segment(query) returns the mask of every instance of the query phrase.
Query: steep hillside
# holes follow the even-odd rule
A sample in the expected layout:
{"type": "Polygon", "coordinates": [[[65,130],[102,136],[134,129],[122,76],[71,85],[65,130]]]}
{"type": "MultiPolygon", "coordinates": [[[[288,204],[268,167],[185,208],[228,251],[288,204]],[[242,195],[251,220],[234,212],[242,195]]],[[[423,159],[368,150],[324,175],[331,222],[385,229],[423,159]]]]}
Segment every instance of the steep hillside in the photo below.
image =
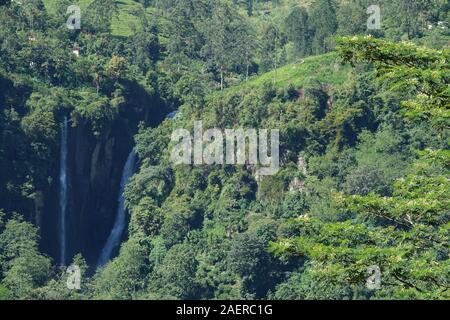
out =
{"type": "Polygon", "coordinates": [[[445,0],[379,0],[380,16],[370,0],[64,0],[2,0],[0,10],[0,299],[341,299],[449,299],[450,186],[449,179],[449,75],[450,3],[445,0]],[[81,10],[81,29],[67,28],[67,6],[79,3],[81,10]]]}
{"type": "MultiPolygon", "coordinates": [[[[376,99],[369,73],[358,77],[345,66],[338,66],[335,54],[308,58],[302,63],[275,70],[282,80],[273,87],[273,73],[263,74],[249,82],[206,97],[198,105],[186,103],[181,107],[175,119],[168,119],[156,128],[142,129],[136,137],[136,149],[140,159],[140,168],[127,187],[125,194],[130,212],[129,240],[122,247],[119,257],[97,274],[96,282],[99,289],[95,294],[100,298],[120,297],[120,281],[111,286],[112,281],[128,262],[131,254],[140,267],[149,271],[147,292],[140,297],[153,298],[207,299],[216,298],[263,298],[273,293],[277,297],[288,298],[280,286],[289,274],[297,274],[304,263],[296,260],[289,262],[269,256],[266,244],[289,232],[285,225],[289,219],[310,213],[314,215],[332,215],[335,211],[330,199],[331,190],[345,184],[346,178],[359,164],[346,161],[342,151],[358,143],[356,138],[365,130],[374,130],[386,110],[374,115],[376,99]],[[192,131],[195,120],[202,120],[204,130],[211,128],[255,128],[280,129],[280,170],[275,176],[257,177],[254,165],[173,165],[169,159],[173,145],[170,141],[172,131],[183,128],[192,131]],[[339,178],[332,178],[334,166],[340,168],[339,178]],[[329,81],[322,75],[329,71],[329,81]]],[[[380,187],[388,184],[390,172],[400,172],[405,160],[399,156],[397,141],[392,141],[394,153],[391,158],[376,152],[370,161],[386,178],[380,182],[380,187]],[[377,163],[378,157],[385,157],[385,163],[377,163]]],[[[370,148],[376,140],[378,145],[389,133],[378,136],[365,132],[364,145],[370,148]]],[[[345,297],[340,292],[335,297],[345,297]]]]}
{"type": "Polygon", "coordinates": [[[226,91],[238,91],[247,88],[258,87],[265,83],[269,82],[273,83],[276,88],[286,88],[290,86],[296,87],[311,86],[319,82],[324,84],[335,85],[343,84],[348,78],[349,67],[340,63],[341,60],[335,52],[323,55],[313,56],[298,60],[297,62],[287,65],[254,77],[248,81],[236,86],[231,87],[226,91]]]}

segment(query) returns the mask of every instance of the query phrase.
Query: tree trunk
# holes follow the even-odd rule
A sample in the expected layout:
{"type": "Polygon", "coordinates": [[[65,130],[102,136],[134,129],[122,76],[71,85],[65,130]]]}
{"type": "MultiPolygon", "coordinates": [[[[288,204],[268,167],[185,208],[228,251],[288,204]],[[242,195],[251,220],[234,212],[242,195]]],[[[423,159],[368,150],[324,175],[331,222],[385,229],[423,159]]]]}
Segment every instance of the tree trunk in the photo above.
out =
{"type": "Polygon", "coordinates": [[[246,83],[248,81],[249,75],[249,63],[247,63],[246,66],[246,83]]]}

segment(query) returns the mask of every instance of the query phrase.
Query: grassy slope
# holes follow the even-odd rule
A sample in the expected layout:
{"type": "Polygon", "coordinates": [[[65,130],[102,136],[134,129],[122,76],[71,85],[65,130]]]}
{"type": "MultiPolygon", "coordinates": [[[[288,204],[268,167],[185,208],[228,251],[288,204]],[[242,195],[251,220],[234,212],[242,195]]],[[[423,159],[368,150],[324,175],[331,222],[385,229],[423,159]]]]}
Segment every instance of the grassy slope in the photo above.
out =
{"type": "Polygon", "coordinates": [[[333,85],[343,84],[347,79],[350,68],[347,66],[340,65],[338,57],[336,53],[329,53],[327,54],[308,57],[295,63],[286,65],[275,70],[252,78],[247,82],[225,89],[229,92],[238,91],[243,88],[252,87],[258,87],[267,82],[274,82],[276,87],[286,87],[290,85],[297,87],[307,87],[318,82],[333,85]]]}

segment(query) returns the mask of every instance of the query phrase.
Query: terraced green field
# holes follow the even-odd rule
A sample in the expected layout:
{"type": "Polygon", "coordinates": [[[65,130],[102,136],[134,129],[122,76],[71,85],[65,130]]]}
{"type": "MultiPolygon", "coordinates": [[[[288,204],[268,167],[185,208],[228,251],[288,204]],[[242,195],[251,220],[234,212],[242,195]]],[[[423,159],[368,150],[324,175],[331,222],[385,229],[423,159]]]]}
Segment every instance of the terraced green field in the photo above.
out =
{"type": "MultiPolygon", "coordinates": [[[[138,23],[137,17],[133,16],[133,12],[140,7],[139,3],[133,0],[121,0],[116,2],[119,8],[119,14],[113,18],[112,25],[112,34],[118,36],[129,36],[132,32],[132,26],[138,23]]],[[[81,15],[83,15],[83,10],[85,10],[93,0],[73,0],[73,5],[79,5],[81,10],[81,15]]],[[[50,12],[54,11],[55,0],[43,0],[45,5],[50,12]]]]}

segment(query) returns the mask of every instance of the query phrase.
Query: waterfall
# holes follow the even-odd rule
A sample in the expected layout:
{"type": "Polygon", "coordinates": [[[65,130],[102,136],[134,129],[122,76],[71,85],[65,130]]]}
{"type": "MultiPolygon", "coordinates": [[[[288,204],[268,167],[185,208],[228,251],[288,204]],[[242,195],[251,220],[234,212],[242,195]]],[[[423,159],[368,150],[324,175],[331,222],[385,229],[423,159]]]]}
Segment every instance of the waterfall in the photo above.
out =
{"type": "Polygon", "coordinates": [[[60,264],[65,266],[66,260],[66,222],[68,193],[67,170],[67,157],[68,149],[67,145],[68,135],[68,121],[66,116],[63,123],[61,127],[60,138],[60,160],[59,183],[59,230],[60,256],[60,264]]]}
{"type": "Polygon", "coordinates": [[[134,171],[136,159],[136,154],[134,148],[130,153],[123,169],[122,174],[119,193],[118,202],[118,207],[116,216],[113,228],[107,240],[105,245],[102,250],[96,267],[101,267],[109,261],[114,250],[119,246],[122,236],[124,230],[126,225],[126,213],[124,193],[126,185],[128,182],[134,171]]]}

